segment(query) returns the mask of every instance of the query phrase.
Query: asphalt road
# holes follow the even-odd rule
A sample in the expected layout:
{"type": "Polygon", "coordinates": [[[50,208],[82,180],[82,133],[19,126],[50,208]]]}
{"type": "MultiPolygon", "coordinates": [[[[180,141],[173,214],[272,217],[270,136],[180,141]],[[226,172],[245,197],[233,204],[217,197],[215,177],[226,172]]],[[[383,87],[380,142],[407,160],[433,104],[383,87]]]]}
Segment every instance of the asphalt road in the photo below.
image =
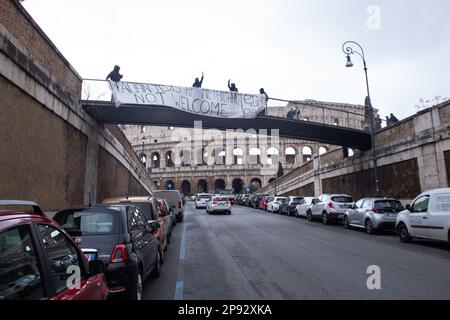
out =
{"type": "Polygon", "coordinates": [[[144,285],[144,298],[155,300],[207,299],[218,300],[251,299],[284,300],[313,299],[450,299],[450,245],[424,241],[416,241],[410,244],[401,243],[395,234],[386,232],[373,236],[361,231],[344,229],[341,225],[327,226],[317,222],[309,222],[303,219],[278,215],[234,205],[232,215],[207,215],[205,210],[196,210],[192,202],[188,202],[185,211],[185,222],[176,226],[171,244],[168,249],[160,278],[147,280],[144,285]],[[367,281],[371,274],[367,274],[367,268],[373,265],[380,267],[380,289],[368,290],[367,281]]]}

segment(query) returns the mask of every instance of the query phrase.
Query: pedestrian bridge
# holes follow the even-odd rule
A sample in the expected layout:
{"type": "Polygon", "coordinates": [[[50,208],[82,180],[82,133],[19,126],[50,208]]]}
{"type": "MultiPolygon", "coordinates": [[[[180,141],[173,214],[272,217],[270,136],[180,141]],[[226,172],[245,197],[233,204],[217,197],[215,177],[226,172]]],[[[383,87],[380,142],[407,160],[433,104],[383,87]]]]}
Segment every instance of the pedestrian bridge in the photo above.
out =
{"type": "Polygon", "coordinates": [[[206,129],[212,128],[222,130],[231,129],[235,130],[240,129],[246,130],[253,129],[257,131],[266,129],[269,135],[271,130],[278,129],[280,137],[313,141],[328,144],[343,146],[355,149],[364,150],[371,149],[371,141],[370,134],[365,131],[355,129],[305,121],[292,120],[284,118],[263,115],[252,119],[238,119],[218,118],[203,116],[182,111],[177,109],[159,105],[145,105],[124,104],[117,108],[111,101],[83,100],[82,105],[84,110],[99,123],[107,124],[145,125],[162,126],[185,127],[194,127],[194,121],[202,121],[202,127],[206,129]]]}

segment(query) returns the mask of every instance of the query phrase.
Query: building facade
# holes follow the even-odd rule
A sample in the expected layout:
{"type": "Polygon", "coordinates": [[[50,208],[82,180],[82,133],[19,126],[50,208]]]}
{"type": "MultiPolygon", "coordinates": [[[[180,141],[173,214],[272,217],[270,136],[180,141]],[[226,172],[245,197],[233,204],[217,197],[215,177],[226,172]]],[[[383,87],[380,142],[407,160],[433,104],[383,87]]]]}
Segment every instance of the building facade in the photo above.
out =
{"type": "MultiPolygon", "coordinates": [[[[276,132],[257,132],[251,129],[226,132],[215,130],[204,130],[200,128],[181,128],[150,126],[120,126],[144,164],[156,188],[179,190],[186,195],[195,192],[214,192],[220,189],[231,189],[236,193],[253,191],[265,186],[274,180],[280,172],[285,174],[313,159],[315,155],[324,154],[336,148],[336,146],[301,140],[282,138],[278,137],[276,132]]],[[[271,116],[285,117],[291,108],[297,108],[300,112],[300,120],[310,121],[359,129],[364,128],[364,106],[330,103],[307,100],[290,103],[283,107],[268,107],[267,114],[271,116]]]]}

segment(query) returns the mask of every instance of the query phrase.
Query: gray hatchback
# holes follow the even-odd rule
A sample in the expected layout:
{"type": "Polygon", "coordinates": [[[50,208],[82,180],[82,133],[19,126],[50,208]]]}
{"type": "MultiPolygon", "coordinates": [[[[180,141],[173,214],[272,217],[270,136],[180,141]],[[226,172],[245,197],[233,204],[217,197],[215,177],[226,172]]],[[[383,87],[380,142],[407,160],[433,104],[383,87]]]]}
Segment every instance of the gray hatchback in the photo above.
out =
{"type": "Polygon", "coordinates": [[[344,215],[344,227],[349,228],[354,227],[361,228],[365,228],[367,233],[372,234],[381,229],[395,229],[396,220],[398,213],[404,210],[404,208],[400,201],[395,199],[381,198],[363,198],[358,200],[353,208],[346,211],[344,215]]]}

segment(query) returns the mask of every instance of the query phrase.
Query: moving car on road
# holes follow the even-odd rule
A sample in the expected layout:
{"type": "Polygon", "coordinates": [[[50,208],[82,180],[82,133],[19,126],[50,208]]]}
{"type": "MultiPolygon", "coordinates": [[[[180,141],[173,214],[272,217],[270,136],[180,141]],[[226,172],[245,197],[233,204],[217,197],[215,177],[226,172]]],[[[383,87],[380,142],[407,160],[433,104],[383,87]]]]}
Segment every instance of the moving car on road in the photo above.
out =
{"type": "Polygon", "coordinates": [[[307,213],[307,212],[312,205],[312,203],[315,198],[316,197],[304,197],[298,204],[296,208],[296,216],[299,217],[305,217],[306,219],[307,213]]]}
{"type": "Polygon", "coordinates": [[[221,196],[216,196],[209,202],[206,208],[206,212],[210,214],[212,214],[216,212],[221,212],[229,214],[231,214],[231,210],[232,206],[230,201],[225,197],[221,196]]]}
{"type": "Polygon", "coordinates": [[[140,208],[133,204],[113,204],[89,207],[80,207],[63,210],[57,213],[54,218],[76,241],[88,257],[89,261],[99,259],[106,265],[105,274],[109,286],[114,287],[118,286],[125,287],[129,299],[141,300],[143,295],[143,283],[148,276],[159,277],[161,271],[162,255],[162,249],[156,235],[159,225],[158,221],[148,222],[140,208]]]}
{"type": "Polygon", "coordinates": [[[450,188],[444,188],[427,191],[421,194],[414,199],[411,204],[406,207],[406,209],[398,214],[396,222],[396,229],[402,242],[407,242],[411,241],[415,238],[429,239],[439,241],[450,242],[450,188]]]}
{"type": "Polygon", "coordinates": [[[307,217],[310,222],[316,219],[321,219],[324,224],[329,224],[333,222],[342,221],[344,215],[347,210],[353,208],[353,201],[350,195],[343,194],[322,194],[320,197],[313,200],[313,205],[308,209],[307,213],[307,217]]]}
{"type": "Polygon", "coordinates": [[[182,197],[180,191],[176,190],[157,190],[153,193],[156,198],[163,199],[167,200],[169,204],[171,209],[174,211],[177,223],[181,223],[183,221],[184,215],[184,207],[185,201],[182,197]]]}
{"type": "Polygon", "coordinates": [[[208,204],[208,203],[211,199],[211,195],[207,193],[202,193],[198,194],[196,199],[195,200],[195,208],[198,209],[206,208],[208,204]]]}
{"type": "Polygon", "coordinates": [[[267,211],[274,213],[275,212],[281,214],[286,213],[287,215],[288,206],[288,202],[286,197],[275,197],[268,203],[267,207],[267,211]]]}
{"type": "Polygon", "coordinates": [[[56,300],[103,300],[107,298],[112,291],[118,292],[124,288],[108,288],[105,277],[103,273],[104,263],[96,259],[87,260],[85,255],[66,232],[57,223],[47,218],[37,203],[26,201],[9,201],[1,200],[0,205],[0,300],[18,299],[29,300],[51,299],[56,300]],[[81,280],[79,289],[75,288],[68,288],[67,281],[72,274],[68,267],[78,267],[81,273],[81,280]]]}
{"type": "Polygon", "coordinates": [[[344,227],[347,228],[355,227],[360,228],[365,228],[367,233],[372,234],[381,229],[390,229],[395,230],[395,224],[398,213],[405,209],[399,200],[384,198],[363,198],[358,200],[352,209],[348,209],[345,213],[343,219],[344,227]]]}

